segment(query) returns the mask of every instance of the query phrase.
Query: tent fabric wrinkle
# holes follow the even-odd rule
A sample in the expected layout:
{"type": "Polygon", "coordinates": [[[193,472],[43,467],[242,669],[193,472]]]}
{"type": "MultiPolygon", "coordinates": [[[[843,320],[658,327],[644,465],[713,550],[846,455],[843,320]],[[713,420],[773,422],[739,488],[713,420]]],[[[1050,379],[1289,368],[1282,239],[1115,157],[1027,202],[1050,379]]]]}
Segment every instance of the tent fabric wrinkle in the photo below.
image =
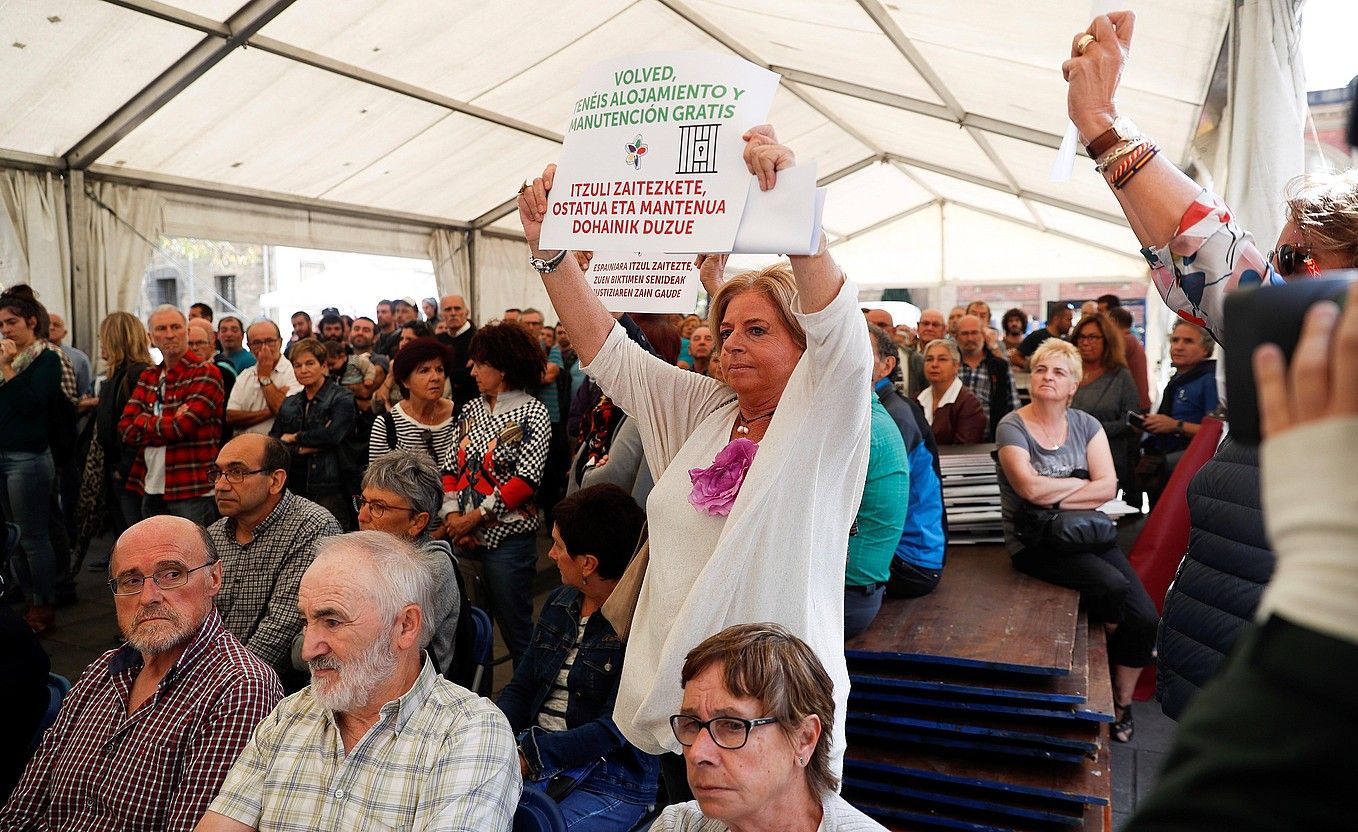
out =
{"type": "Polygon", "coordinates": [[[455,231],[448,229],[435,229],[430,233],[428,243],[428,256],[433,265],[437,290],[440,297],[452,294],[461,295],[464,299],[472,297],[472,284],[471,265],[468,248],[468,233],[455,231]]]}
{"type": "Polygon", "coordinates": [[[0,273],[0,286],[28,283],[49,310],[70,315],[69,276],[70,271],[65,192],[62,181],[55,174],[0,169],[0,273]]]}

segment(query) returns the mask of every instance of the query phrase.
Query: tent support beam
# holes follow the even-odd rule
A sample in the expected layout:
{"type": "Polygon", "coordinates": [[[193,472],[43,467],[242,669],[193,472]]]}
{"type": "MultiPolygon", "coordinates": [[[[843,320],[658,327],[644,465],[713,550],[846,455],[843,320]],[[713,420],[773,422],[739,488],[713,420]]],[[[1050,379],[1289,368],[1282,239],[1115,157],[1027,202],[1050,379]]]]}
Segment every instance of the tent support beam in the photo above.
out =
{"type": "Polygon", "coordinates": [[[72,170],[66,172],[64,179],[66,207],[67,238],[70,262],[70,325],[74,344],[89,351],[91,347],[97,347],[98,315],[98,294],[102,293],[104,287],[94,287],[89,270],[89,243],[88,238],[90,202],[85,193],[84,171],[72,170]]]}
{"type": "Polygon", "coordinates": [[[31,153],[10,149],[0,148],[0,167],[4,167],[41,172],[62,172],[66,168],[64,161],[59,157],[31,153]]]}
{"type": "Polygon", "coordinates": [[[826,248],[831,248],[881,229],[913,215],[929,209],[942,207],[943,199],[934,199],[928,202],[913,207],[878,221],[868,226],[841,237],[828,244],[826,248]]]}
{"type": "Polygon", "coordinates": [[[229,200],[273,207],[322,213],[336,216],[396,225],[417,226],[429,229],[442,227],[463,231],[471,230],[468,223],[451,221],[441,217],[375,209],[351,204],[310,198],[269,191],[210,183],[178,177],[125,170],[104,165],[94,165],[89,172],[91,178],[174,193],[229,200]]]}
{"type": "Polygon", "coordinates": [[[223,39],[214,34],[206,37],[81,140],[65,154],[68,165],[76,169],[86,169],[125,136],[152,116],[238,47],[243,45],[260,29],[289,7],[296,0],[250,0],[226,22],[231,35],[223,39]]]}
{"type": "MultiPolygon", "coordinates": [[[[909,158],[889,153],[888,159],[902,169],[903,173],[909,174],[907,167],[914,167],[1000,191],[1011,192],[1007,184],[942,166],[934,163],[909,158]]],[[[1020,198],[1051,206],[1123,227],[1128,226],[1125,217],[1064,200],[1025,190],[1020,190],[1014,195],[1020,198]]]]}

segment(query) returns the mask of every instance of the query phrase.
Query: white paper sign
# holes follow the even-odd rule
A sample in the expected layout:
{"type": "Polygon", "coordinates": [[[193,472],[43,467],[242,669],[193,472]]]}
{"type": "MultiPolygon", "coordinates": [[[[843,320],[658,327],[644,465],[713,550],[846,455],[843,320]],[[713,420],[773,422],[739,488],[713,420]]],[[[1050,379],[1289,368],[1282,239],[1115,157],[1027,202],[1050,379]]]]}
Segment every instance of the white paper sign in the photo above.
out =
{"type": "Polygon", "coordinates": [[[610,251],[731,252],[752,179],[743,161],[743,132],[766,121],[779,76],[734,56],[692,51],[654,53],[609,59],[589,68],[579,87],[542,230],[543,249],[610,251]]]}
{"type": "MultiPolygon", "coordinates": [[[[1078,151],[1077,146],[1080,139],[1077,128],[1072,121],[1068,121],[1065,133],[1049,176],[1051,182],[1065,182],[1071,178],[1074,162],[1078,151]]],[[[1130,4],[1125,0],[1092,0],[1089,19],[1123,8],[1129,8],[1130,4]]]]}
{"type": "Polygon", "coordinates": [[[655,254],[627,252],[612,254],[595,254],[586,275],[596,293],[610,312],[690,313],[695,308],[698,290],[701,286],[700,274],[691,255],[655,254]]]}
{"type": "Polygon", "coordinates": [[[778,172],[775,187],[768,191],[760,191],[757,178],[752,177],[745,208],[732,250],[733,253],[798,255],[813,254],[818,250],[826,188],[817,188],[817,165],[811,162],[778,172]]]}

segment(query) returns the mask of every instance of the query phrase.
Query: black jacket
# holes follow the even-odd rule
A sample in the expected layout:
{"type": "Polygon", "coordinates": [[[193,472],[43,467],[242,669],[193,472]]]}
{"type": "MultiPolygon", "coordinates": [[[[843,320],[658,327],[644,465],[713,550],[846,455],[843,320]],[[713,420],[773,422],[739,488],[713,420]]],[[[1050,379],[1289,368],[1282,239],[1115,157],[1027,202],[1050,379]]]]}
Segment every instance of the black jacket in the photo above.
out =
{"type": "Polygon", "coordinates": [[[1260,502],[1258,449],[1233,442],[1229,437],[1189,484],[1187,497],[1191,516],[1189,548],[1167,593],[1157,639],[1158,657],[1157,696],[1166,715],[1177,719],[1200,688],[1213,677],[1238,637],[1252,620],[1264,587],[1273,573],[1275,558],[1266,538],[1260,502]]]}
{"type": "Polygon", "coordinates": [[[352,392],[328,378],[311,402],[307,402],[305,389],[287,397],[280,407],[269,434],[275,438],[292,433],[297,433],[294,449],[294,465],[306,463],[306,486],[304,496],[343,489],[345,483],[340,447],[353,431],[356,419],[356,407],[352,392]],[[321,449],[316,453],[303,456],[295,454],[295,448],[313,447],[321,449]]]}
{"type": "Polygon", "coordinates": [[[987,441],[993,441],[999,421],[1013,409],[1011,400],[1013,384],[1008,362],[994,356],[987,350],[981,364],[989,377],[990,393],[988,419],[987,441]]]}

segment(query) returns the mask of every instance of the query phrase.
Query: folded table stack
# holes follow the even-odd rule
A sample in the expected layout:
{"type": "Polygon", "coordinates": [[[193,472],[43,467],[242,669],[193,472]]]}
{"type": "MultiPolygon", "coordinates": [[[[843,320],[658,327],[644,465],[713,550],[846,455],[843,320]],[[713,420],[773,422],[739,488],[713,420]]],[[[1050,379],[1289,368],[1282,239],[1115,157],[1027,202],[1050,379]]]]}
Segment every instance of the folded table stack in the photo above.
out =
{"type": "Polygon", "coordinates": [[[995,447],[994,443],[982,445],[940,446],[940,470],[942,477],[942,492],[948,523],[948,544],[981,544],[1002,542],[1000,494],[994,460],[991,454],[995,447]]]}
{"type": "Polygon", "coordinates": [[[845,644],[851,680],[843,793],[849,801],[891,829],[957,829],[1011,832],[1111,829],[1111,782],[1108,725],[1113,719],[1111,687],[1102,626],[1090,626],[1078,606],[1078,594],[1016,573],[998,546],[966,546],[951,550],[940,586],[924,599],[887,600],[869,630],[845,644]]]}

